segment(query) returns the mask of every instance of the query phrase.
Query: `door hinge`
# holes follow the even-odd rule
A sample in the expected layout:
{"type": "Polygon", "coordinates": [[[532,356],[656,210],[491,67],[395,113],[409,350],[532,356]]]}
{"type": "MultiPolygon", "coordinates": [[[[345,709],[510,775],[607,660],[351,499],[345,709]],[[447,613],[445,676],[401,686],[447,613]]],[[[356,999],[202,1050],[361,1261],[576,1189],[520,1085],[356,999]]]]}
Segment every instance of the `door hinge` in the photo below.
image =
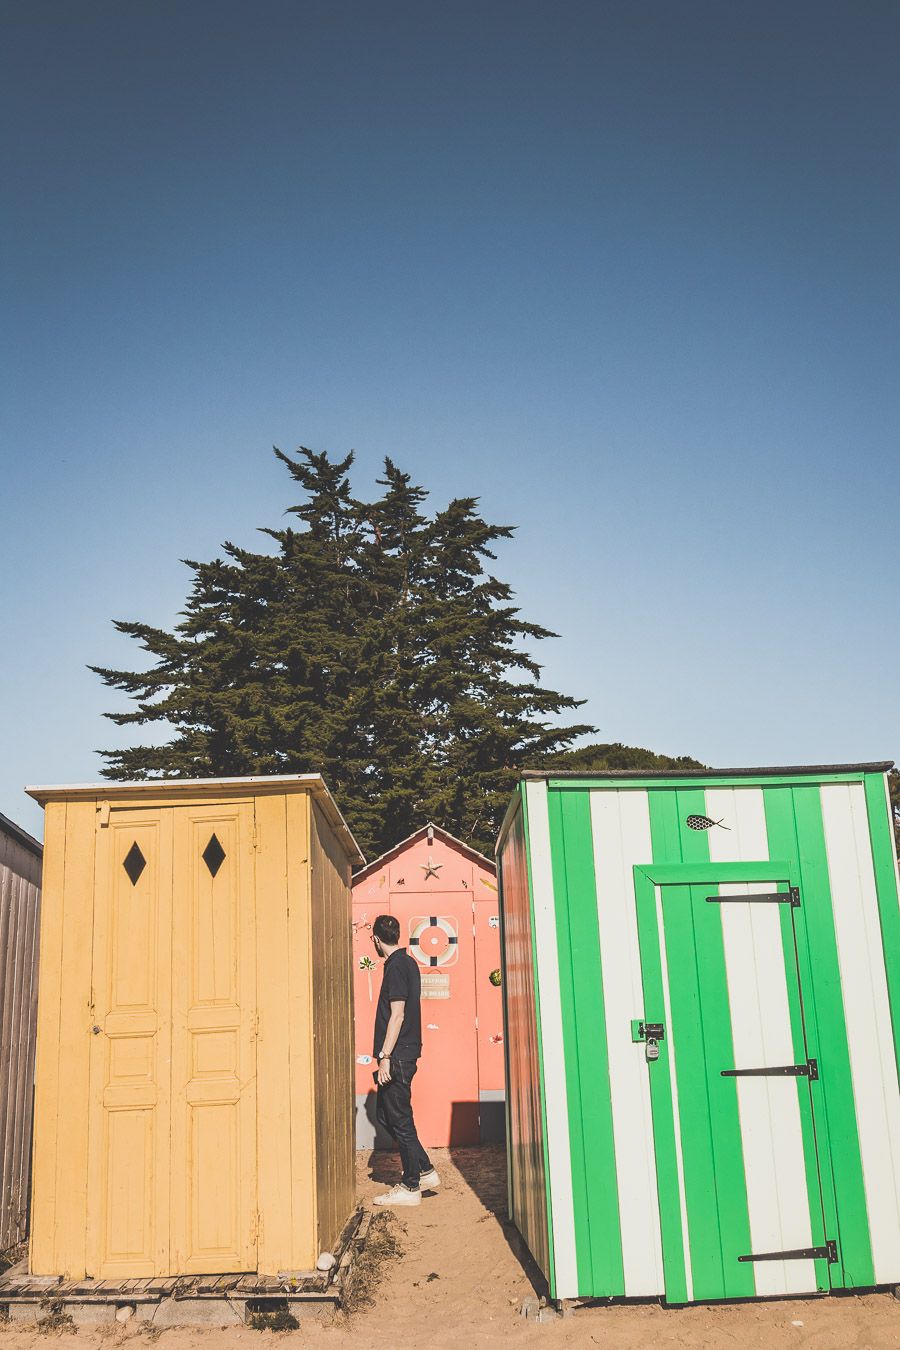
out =
{"type": "Polygon", "coordinates": [[[259,1211],[255,1210],[251,1217],[249,1240],[252,1246],[260,1241],[262,1233],[262,1217],[259,1211]]]}
{"type": "Polygon", "coordinates": [[[780,1076],[806,1077],[812,1080],[818,1080],[819,1076],[817,1060],[813,1058],[804,1063],[781,1066],[722,1070],[721,1077],[747,1077],[780,1076]]]}
{"type": "Polygon", "coordinates": [[[254,851],[259,851],[260,848],[258,827],[255,818],[251,828],[251,846],[254,851]]]}
{"type": "Polygon", "coordinates": [[[771,903],[788,904],[793,908],[800,907],[800,899],[799,888],[791,887],[788,891],[782,892],[743,894],[706,896],[706,903],[716,904],[735,903],[771,903]]]}
{"type": "Polygon", "coordinates": [[[260,1015],[258,1011],[254,1011],[250,1018],[250,1037],[251,1041],[257,1041],[261,1039],[260,1022],[260,1015]]]}
{"type": "Polygon", "coordinates": [[[737,1258],[739,1262],[744,1262],[821,1259],[835,1264],[838,1260],[837,1240],[827,1240],[823,1246],[755,1254],[742,1255],[737,1258]]]}
{"type": "Polygon", "coordinates": [[[100,828],[108,827],[110,816],[110,804],[108,800],[103,800],[97,803],[97,823],[100,828]]]}

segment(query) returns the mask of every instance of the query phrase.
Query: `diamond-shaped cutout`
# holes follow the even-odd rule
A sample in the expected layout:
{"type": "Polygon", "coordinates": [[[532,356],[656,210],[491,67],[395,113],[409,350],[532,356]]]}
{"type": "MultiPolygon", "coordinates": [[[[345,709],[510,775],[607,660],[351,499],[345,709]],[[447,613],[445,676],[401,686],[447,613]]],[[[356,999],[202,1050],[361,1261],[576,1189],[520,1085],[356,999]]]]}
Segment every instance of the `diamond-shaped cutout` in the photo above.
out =
{"type": "Polygon", "coordinates": [[[204,861],[214,878],[226,856],[225,852],[215,833],[213,833],[202,855],[204,861]]]}
{"type": "Polygon", "coordinates": [[[134,841],[123,862],[124,868],[133,886],[136,885],[146,865],[146,861],[136,841],[134,841]]]}

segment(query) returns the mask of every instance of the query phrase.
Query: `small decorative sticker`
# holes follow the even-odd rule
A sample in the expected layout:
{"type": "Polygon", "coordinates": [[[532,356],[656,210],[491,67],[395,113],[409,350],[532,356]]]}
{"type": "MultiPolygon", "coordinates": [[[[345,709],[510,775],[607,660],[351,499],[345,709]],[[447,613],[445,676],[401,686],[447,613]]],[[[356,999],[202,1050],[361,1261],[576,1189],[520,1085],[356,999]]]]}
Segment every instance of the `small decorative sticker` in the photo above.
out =
{"type": "Polygon", "coordinates": [[[370,1004],[373,1000],[372,972],[375,968],[375,964],[371,957],[367,955],[363,955],[359,960],[359,968],[365,972],[367,977],[368,993],[370,1004]]]}
{"type": "Polygon", "coordinates": [[[489,982],[495,987],[500,987],[502,981],[501,970],[498,968],[491,971],[489,975],[489,982]]]}
{"type": "Polygon", "coordinates": [[[360,1066],[369,1066],[373,1061],[372,1056],[365,1054],[357,1056],[356,1061],[360,1066]]]}
{"type": "Polygon", "coordinates": [[[496,1033],[491,1035],[489,1039],[491,1044],[498,1045],[503,1043],[503,1035],[500,1033],[496,1033]]]}
{"type": "Polygon", "coordinates": [[[439,1030],[439,1024],[430,1023],[426,1025],[426,1030],[439,1030]]]}
{"type": "Polygon", "coordinates": [[[493,915],[489,917],[489,926],[491,929],[495,929],[499,928],[499,915],[493,915]]]}

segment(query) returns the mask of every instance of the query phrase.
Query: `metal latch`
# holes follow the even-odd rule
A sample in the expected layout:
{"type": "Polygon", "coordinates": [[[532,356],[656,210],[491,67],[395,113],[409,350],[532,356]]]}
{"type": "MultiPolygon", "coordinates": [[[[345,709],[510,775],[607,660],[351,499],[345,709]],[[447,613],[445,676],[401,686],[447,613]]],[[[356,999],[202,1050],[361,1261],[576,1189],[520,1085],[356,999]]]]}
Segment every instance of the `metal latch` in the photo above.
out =
{"type": "Polygon", "coordinates": [[[632,1020],[632,1041],[637,1042],[644,1041],[646,1046],[645,1055],[647,1062],[655,1062],[659,1057],[659,1042],[664,1036],[664,1024],[660,1022],[651,1022],[640,1019],[632,1020]]]}
{"type": "Polygon", "coordinates": [[[633,1019],[631,1023],[632,1037],[633,1042],[637,1042],[651,1040],[658,1041],[664,1038],[664,1024],[660,1022],[649,1022],[642,1019],[633,1019]]]}

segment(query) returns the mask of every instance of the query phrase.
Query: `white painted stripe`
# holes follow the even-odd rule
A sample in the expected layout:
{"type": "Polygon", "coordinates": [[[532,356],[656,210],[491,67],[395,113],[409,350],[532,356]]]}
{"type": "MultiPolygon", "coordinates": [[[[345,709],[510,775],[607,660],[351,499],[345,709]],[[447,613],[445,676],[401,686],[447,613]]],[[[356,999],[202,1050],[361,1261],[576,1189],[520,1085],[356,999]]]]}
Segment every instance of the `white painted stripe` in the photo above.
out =
{"type": "Polygon", "coordinates": [[[652,850],[648,796],[645,790],[591,792],[590,797],[603,987],[625,1290],[626,1297],[654,1297],[665,1293],[649,1077],[644,1045],[631,1040],[631,1019],[651,1014],[644,1004],[632,866],[652,863],[652,850]]]}
{"type": "Polygon", "coordinates": [[[900,1102],[876,890],[864,790],[861,784],[828,784],[820,788],[825,839],[855,1105],[876,1283],[892,1283],[900,1279],[900,1102]]]}
{"type": "Polygon", "coordinates": [[[578,1296],[577,1263],[568,1110],[555,910],[551,858],[547,783],[540,781],[527,781],[525,786],[533,892],[535,953],[537,962],[539,1011],[543,1072],[543,1091],[547,1133],[546,1154],[550,1187],[550,1200],[556,1297],[565,1298],[578,1296]]]}
{"type": "MultiPolygon", "coordinates": [[[[752,1250],[756,1252],[794,1250],[812,1245],[811,1226],[798,1092],[809,1092],[805,1079],[765,1077],[736,1079],[752,1250]]],[[[735,1067],[783,1066],[795,1061],[778,905],[759,904],[712,906],[721,915],[735,1067]]],[[[769,859],[763,795],[760,788],[706,790],[706,812],[729,828],[712,828],[709,833],[710,859],[715,862],[749,862],[769,859]]],[[[813,1261],[762,1262],[753,1266],[757,1295],[766,1296],[814,1291],[817,1283],[813,1261]]],[[[719,894],[735,895],[776,890],[776,884],[720,884],[719,894]]]]}
{"type": "Polygon", "coordinates": [[[684,1256],[687,1301],[692,1302],[694,1297],[691,1255],[687,1211],[676,1066],[676,1029],[673,1022],[671,1010],[667,956],[661,894],[661,888],[655,887],[657,921],[664,1002],[666,1038],[668,1047],[677,1173],[684,1256]]]}

